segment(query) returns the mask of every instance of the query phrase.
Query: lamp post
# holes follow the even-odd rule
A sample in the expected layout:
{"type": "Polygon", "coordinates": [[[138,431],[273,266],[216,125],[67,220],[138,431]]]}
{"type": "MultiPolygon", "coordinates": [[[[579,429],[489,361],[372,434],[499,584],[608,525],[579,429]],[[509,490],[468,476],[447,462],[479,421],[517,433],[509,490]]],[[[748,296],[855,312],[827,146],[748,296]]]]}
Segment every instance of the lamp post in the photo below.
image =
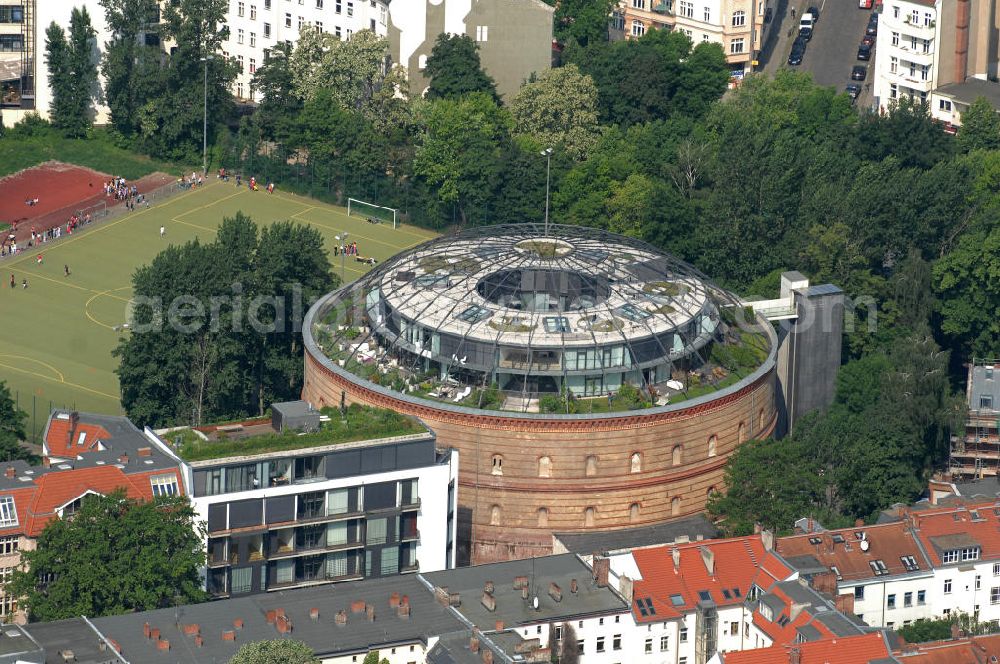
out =
{"type": "Polygon", "coordinates": [[[207,178],[207,79],[208,61],[214,59],[214,55],[208,55],[199,59],[204,63],[204,87],[203,110],[203,176],[207,178]]]}
{"type": "Polygon", "coordinates": [[[340,247],[341,261],[341,286],[343,286],[345,281],[345,265],[346,243],[349,234],[345,232],[335,236],[336,240],[341,243],[340,247]]]}
{"type": "Polygon", "coordinates": [[[548,236],[549,216],[550,177],[551,158],[553,151],[552,147],[544,149],[540,154],[547,157],[546,182],[546,194],[545,205],[544,228],[545,235],[548,236]]]}

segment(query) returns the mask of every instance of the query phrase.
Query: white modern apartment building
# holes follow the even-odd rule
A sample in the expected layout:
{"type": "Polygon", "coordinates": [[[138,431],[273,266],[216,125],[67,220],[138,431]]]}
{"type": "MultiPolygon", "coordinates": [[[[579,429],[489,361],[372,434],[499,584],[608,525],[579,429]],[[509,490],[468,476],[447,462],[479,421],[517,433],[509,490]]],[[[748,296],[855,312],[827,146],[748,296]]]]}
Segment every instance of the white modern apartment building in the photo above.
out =
{"type": "Polygon", "coordinates": [[[231,0],[226,20],[230,35],[222,47],[225,55],[236,60],[240,68],[233,91],[237,98],[246,100],[252,97],[251,82],[257,67],[262,65],[276,45],[283,42],[294,44],[303,30],[315,30],[327,32],[345,40],[359,30],[368,29],[383,37],[387,35],[389,3],[384,0],[231,0]]]}
{"type": "Polygon", "coordinates": [[[393,428],[380,437],[340,436],[334,439],[324,435],[319,413],[303,402],[272,404],[273,422],[251,426],[231,425],[210,432],[196,459],[166,433],[157,447],[179,463],[186,490],[199,517],[207,526],[206,589],[215,597],[229,597],[308,585],[447,569],[455,565],[458,451],[437,449],[434,435],[428,431],[402,434],[393,428]],[[298,438],[289,429],[315,430],[297,447],[288,443],[298,438]],[[233,438],[241,443],[236,451],[224,445],[233,438]],[[276,442],[275,429],[282,431],[284,443],[276,442]],[[213,443],[221,443],[220,452],[212,452],[213,443]]]}
{"type": "Polygon", "coordinates": [[[938,26],[939,5],[942,0],[886,0],[879,21],[874,72],[874,94],[881,108],[886,108],[895,100],[906,97],[929,102],[937,77],[939,43],[938,26]]]}

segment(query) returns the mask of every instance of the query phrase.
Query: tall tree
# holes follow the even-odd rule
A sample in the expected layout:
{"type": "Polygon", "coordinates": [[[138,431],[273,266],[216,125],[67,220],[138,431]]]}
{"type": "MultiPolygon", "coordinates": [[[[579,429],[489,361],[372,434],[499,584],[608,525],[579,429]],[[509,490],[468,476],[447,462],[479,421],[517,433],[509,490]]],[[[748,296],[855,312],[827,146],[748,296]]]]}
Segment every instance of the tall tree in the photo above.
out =
{"type": "Polygon", "coordinates": [[[36,550],[21,552],[23,566],[15,571],[8,592],[23,598],[31,620],[36,622],[56,620],[84,615],[95,617],[159,608],[205,600],[198,571],[204,564],[203,527],[186,497],[164,497],[152,502],[129,500],[121,489],[106,496],[89,494],[72,519],[52,519],[38,537],[36,550]]]}
{"type": "Polygon", "coordinates": [[[53,21],[46,30],[45,55],[52,98],[49,110],[52,124],[68,135],[74,135],[74,129],[79,122],[76,116],[77,106],[74,97],[76,91],[72,73],[71,54],[63,28],[53,21]]]}
{"type": "Polygon", "coordinates": [[[556,39],[562,44],[584,46],[595,43],[606,42],[609,36],[609,17],[613,8],[617,3],[613,0],[561,0],[557,3],[553,0],[545,0],[550,4],[555,4],[556,8],[553,19],[553,32],[556,39]]]}
{"type": "Polygon", "coordinates": [[[541,144],[550,147],[561,147],[577,159],[583,159],[596,144],[600,136],[597,107],[598,91],[591,77],[581,73],[576,65],[570,64],[563,67],[548,70],[522,87],[510,104],[510,110],[514,120],[516,133],[529,135],[541,144]]]}
{"type": "Polygon", "coordinates": [[[28,417],[27,413],[19,409],[4,381],[0,381],[0,459],[10,461],[19,459],[31,461],[35,457],[19,443],[27,438],[25,423],[28,417]]]}
{"type": "Polygon", "coordinates": [[[262,97],[253,116],[253,122],[269,139],[283,138],[289,124],[302,108],[302,101],[295,91],[294,80],[290,64],[292,46],[285,42],[279,42],[272,50],[261,66],[257,68],[252,80],[252,87],[262,97]]]}
{"type": "Polygon", "coordinates": [[[73,99],[75,107],[76,121],[70,131],[75,137],[84,135],[94,119],[94,101],[101,98],[97,75],[97,64],[99,60],[96,38],[97,34],[92,25],[88,9],[84,7],[73,7],[71,14],[68,47],[68,56],[69,68],[73,83],[73,99]]]}
{"type": "Polygon", "coordinates": [[[436,190],[438,202],[455,207],[460,223],[482,220],[491,189],[498,175],[498,158],[508,143],[512,121],[508,112],[498,107],[493,99],[487,93],[477,92],[456,100],[442,99],[428,105],[424,132],[413,163],[414,172],[436,190]]]}
{"type": "Polygon", "coordinates": [[[443,32],[437,39],[431,53],[426,62],[425,73],[430,81],[426,96],[429,99],[454,99],[475,92],[485,93],[499,101],[494,80],[482,69],[477,44],[467,35],[449,35],[443,32]]]}
{"type": "Polygon", "coordinates": [[[104,96],[110,111],[112,126],[117,133],[126,138],[133,138],[140,129],[139,112],[146,103],[160,93],[162,83],[161,79],[159,38],[155,27],[159,22],[159,10],[157,0],[99,0],[99,4],[105,11],[105,20],[112,39],[105,43],[101,69],[105,84],[104,96]]]}
{"type": "Polygon", "coordinates": [[[262,413],[270,403],[294,398],[301,391],[302,370],[299,328],[308,302],[330,289],[335,283],[321,237],[313,227],[277,221],[261,232],[250,218],[240,213],[224,220],[213,244],[194,242],[169,248],[132,276],[137,303],[129,336],[123,338],[113,353],[121,358],[118,370],[123,404],[132,419],[141,424],[197,423],[262,413]]]}
{"type": "Polygon", "coordinates": [[[244,644],[230,660],[228,664],[319,664],[320,660],[315,655],[312,649],[302,641],[285,639],[276,639],[265,641],[258,641],[244,644]]]}

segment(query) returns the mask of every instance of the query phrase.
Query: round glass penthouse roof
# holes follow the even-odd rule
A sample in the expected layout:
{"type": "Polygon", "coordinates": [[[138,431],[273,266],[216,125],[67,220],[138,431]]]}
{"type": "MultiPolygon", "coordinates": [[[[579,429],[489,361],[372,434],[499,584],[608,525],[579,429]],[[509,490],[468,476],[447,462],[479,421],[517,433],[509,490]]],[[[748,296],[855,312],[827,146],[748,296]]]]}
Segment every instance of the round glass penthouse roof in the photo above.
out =
{"type": "Polygon", "coordinates": [[[655,406],[728,386],[753,372],[768,356],[771,343],[760,322],[744,310],[735,297],[714,285],[693,267],[640,241],[586,227],[524,224],[478,228],[429,241],[394,257],[340,291],[332,306],[313,320],[315,340],[332,361],[366,380],[417,396],[481,408],[484,394],[493,409],[535,410],[545,394],[583,400],[630,391],[655,406]]]}

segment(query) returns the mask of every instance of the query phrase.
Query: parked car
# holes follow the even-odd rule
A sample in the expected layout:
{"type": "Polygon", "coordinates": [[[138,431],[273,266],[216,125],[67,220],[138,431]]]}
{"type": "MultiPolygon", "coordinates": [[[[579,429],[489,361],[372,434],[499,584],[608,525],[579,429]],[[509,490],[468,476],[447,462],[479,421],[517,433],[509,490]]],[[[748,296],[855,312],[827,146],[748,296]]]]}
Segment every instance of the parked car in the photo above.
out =
{"type": "Polygon", "coordinates": [[[807,42],[807,41],[811,40],[812,35],[813,31],[812,28],[802,27],[799,32],[799,34],[797,38],[807,42]]]}
{"type": "Polygon", "coordinates": [[[851,77],[852,80],[860,81],[864,81],[866,77],[867,73],[867,69],[865,66],[857,65],[852,68],[851,77]]]}
{"type": "Polygon", "coordinates": [[[876,39],[874,35],[865,34],[862,39],[862,43],[870,46],[874,46],[876,39]]]}
{"type": "Polygon", "coordinates": [[[852,102],[855,102],[857,98],[861,92],[861,86],[857,84],[848,84],[845,88],[846,93],[848,94],[852,102]]]}
{"type": "Polygon", "coordinates": [[[859,0],[859,5],[858,3],[859,8],[863,9],[868,10],[872,9],[873,4],[872,0],[859,0]]]}
{"type": "Polygon", "coordinates": [[[767,7],[764,14],[763,23],[767,24],[771,22],[773,15],[773,8],[767,7]]]}
{"type": "Polygon", "coordinates": [[[806,12],[801,16],[799,25],[800,31],[803,29],[808,29],[813,30],[815,21],[814,15],[808,12],[806,12]]]}
{"type": "Polygon", "coordinates": [[[868,61],[871,59],[871,55],[872,47],[862,42],[858,47],[857,56],[858,61],[868,61]]]}
{"type": "Polygon", "coordinates": [[[818,22],[819,16],[819,9],[814,6],[810,6],[807,10],[807,14],[811,15],[814,23],[818,22]]]}
{"type": "Polygon", "coordinates": [[[792,66],[801,64],[804,55],[806,50],[806,42],[799,36],[793,43],[790,54],[788,58],[788,64],[792,66]]]}
{"type": "Polygon", "coordinates": [[[866,35],[869,35],[873,36],[877,35],[878,23],[878,14],[873,13],[870,18],[868,24],[866,28],[866,35]]]}

